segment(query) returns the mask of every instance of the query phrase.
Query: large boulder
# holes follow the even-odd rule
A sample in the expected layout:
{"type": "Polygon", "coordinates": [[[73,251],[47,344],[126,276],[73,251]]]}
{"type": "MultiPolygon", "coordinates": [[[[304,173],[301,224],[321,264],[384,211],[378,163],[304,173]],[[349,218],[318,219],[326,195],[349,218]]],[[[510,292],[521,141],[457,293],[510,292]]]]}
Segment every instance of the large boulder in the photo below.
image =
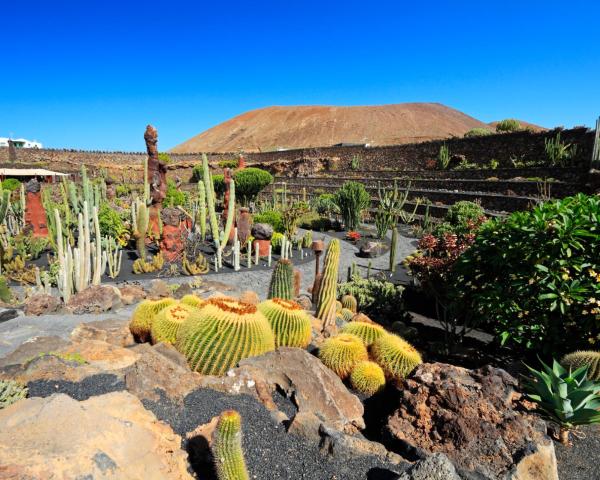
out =
{"type": "Polygon", "coordinates": [[[109,285],[97,285],[91,286],[72,296],[67,304],[67,308],[75,314],[98,313],[117,310],[123,306],[119,289],[109,285]]]}
{"type": "Polygon", "coordinates": [[[424,457],[429,454],[441,452],[448,456],[457,468],[460,475],[467,478],[537,480],[557,480],[558,476],[553,444],[547,436],[545,423],[536,417],[516,409],[521,396],[517,391],[517,381],[505,371],[488,366],[475,371],[445,364],[433,363],[420,365],[411,376],[399,385],[400,403],[396,411],[388,418],[386,432],[407,452],[416,453],[424,457]]]}
{"type": "Polygon", "coordinates": [[[47,294],[36,294],[27,298],[24,303],[24,314],[30,316],[35,316],[60,313],[63,309],[64,305],[60,298],[47,294]]]}
{"type": "Polygon", "coordinates": [[[0,469],[2,478],[33,478],[40,479],[63,478],[86,478],[118,479],[131,478],[158,479],[193,479],[188,472],[187,454],[181,449],[181,438],[167,425],[157,420],[154,414],[146,410],[137,398],[126,392],[114,392],[79,402],[64,394],[57,394],[44,398],[31,398],[20,401],[0,411],[0,469]]]}
{"type": "Polygon", "coordinates": [[[125,319],[109,319],[78,324],[71,333],[70,337],[75,342],[81,342],[85,340],[96,340],[105,342],[122,347],[132,346],[135,342],[132,334],[129,328],[129,320],[125,319]]]}

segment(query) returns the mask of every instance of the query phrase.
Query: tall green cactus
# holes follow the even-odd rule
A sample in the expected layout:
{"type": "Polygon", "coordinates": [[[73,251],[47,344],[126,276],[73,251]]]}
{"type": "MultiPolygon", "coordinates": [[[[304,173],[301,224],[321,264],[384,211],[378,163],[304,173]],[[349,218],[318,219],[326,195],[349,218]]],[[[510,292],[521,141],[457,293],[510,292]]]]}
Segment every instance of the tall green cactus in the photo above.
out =
{"type": "Polygon", "coordinates": [[[268,298],[280,298],[285,300],[289,300],[293,298],[293,266],[291,261],[286,259],[280,259],[275,266],[272,275],[269,290],[268,298]]]}
{"type": "Polygon", "coordinates": [[[310,342],[312,336],[311,321],[309,315],[304,311],[300,305],[291,300],[285,300],[278,298],[273,298],[260,303],[258,306],[259,311],[264,314],[271,326],[275,337],[276,348],[283,346],[306,348],[310,342]]]}
{"type": "Polygon", "coordinates": [[[214,433],[212,450],[216,468],[218,480],[248,480],[249,476],[246,465],[242,445],[241,418],[239,413],[233,410],[229,410],[222,413],[219,419],[214,433]]]}
{"type": "Polygon", "coordinates": [[[192,313],[180,328],[177,336],[176,347],[186,358],[191,369],[205,375],[222,375],[244,358],[262,354],[275,349],[275,339],[268,321],[255,305],[245,304],[231,298],[220,297],[209,299],[201,309],[192,313]]]}
{"type": "Polygon", "coordinates": [[[324,261],[324,265],[317,303],[317,317],[323,321],[324,328],[335,323],[336,313],[336,300],[340,252],[340,243],[338,239],[332,239],[328,245],[324,261]]]}
{"type": "Polygon", "coordinates": [[[149,225],[149,209],[145,202],[137,199],[132,203],[132,217],[133,235],[136,241],[136,247],[139,258],[145,261],[146,259],[146,245],[145,243],[149,225]]]}
{"type": "Polygon", "coordinates": [[[574,370],[584,366],[588,366],[587,379],[594,381],[600,381],[600,351],[575,351],[564,356],[560,363],[565,367],[574,370]]]}
{"type": "Polygon", "coordinates": [[[206,190],[203,182],[199,180],[198,185],[198,197],[199,201],[198,205],[199,213],[199,219],[198,217],[201,239],[204,241],[206,237],[206,190]]]}
{"type": "Polygon", "coordinates": [[[4,223],[10,205],[11,193],[9,190],[3,190],[0,194],[0,224],[4,223]]]}
{"type": "Polygon", "coordinates": [[[395,226],[392,230],[389,263],[389,270],[394,274],[396,267],[396,258],[398,238],[398,231],[395,226]]]}
{"type": "Polygon", "coordinates": [[[221,250],[227,245],[233,224],[233,222],[235,215],[235,184],[232,178],[229,183],[229,195],[227,216],[225,228],[221,234],[220,241],[221,250]]]}
{"type": "Polygon", "coordinates": [[[203,153],[202,155],[203,177],[204,185],[206,193],[207,206],[212,237],[214,241],[218,241],[219,237],[218,224],[215,207],[215,196],[213,183],[208,164],[208,159],[207,155],[203,153]]]}

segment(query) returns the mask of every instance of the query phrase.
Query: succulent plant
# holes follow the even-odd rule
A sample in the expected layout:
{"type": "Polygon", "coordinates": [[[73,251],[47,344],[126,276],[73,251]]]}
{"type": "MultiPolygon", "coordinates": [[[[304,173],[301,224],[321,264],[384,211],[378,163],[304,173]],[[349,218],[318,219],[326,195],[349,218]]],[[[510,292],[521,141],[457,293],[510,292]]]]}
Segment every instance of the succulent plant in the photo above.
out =
{"type": "Polygon", "coordinates": [[[352,321],[342,327],[342,332],[354,335],[361,339],[366,346],[368,347],[380,337],[386,334],[385,329],[376,323],[369,323],[352,321]]]}
{"type": "Polygon", "coordinates": [[[346,308],[342,308],[342,309],[338,314],[341,318],[342,320],[346,322],[350,322],[354,316],[355,314],[350,310],[346,308]]]}
{"type": "Polygon", "coordinates": [[[206,375],[222,375],[244,358],[262,354],[275,349],[275,339],[268,321],[255,305],[244,304],[235,299],[226,297],[210,298],[202,308],[191,313],[179,330],[176,343],[176,347],[187,359],[191,369],[206,375]]]}
{"type": "Polygon", "coordinates": [[[391,378],[400,379],[404,378],[411,373],[414,368],[422,362],[421,356],[413,346],[400,337],[396,335],[386,333],[373,342],[370,352],[374,361],[382,367],[387,377],[391,378]]]}
{"type": "Polygon", "coordinates": [[[303,310],[301,306],[294,301],[275,298],[259,303],[258,308],[268,320],[274,333],[276,347],[286,346],[302,348],[306,348],[310,342],[312,333],[310,316],[303,310]]]}
{"type": "Polygon", "coordinates": [[[271,279],[269,290],[268,298],[279,298],[289,300],[293,298],[293,292],[294,288],[293,283],[293,266],[291,261],[286,259],[280,259],[275,266],[271,279]]]}
{"type": "Polygon", "coordinates": [[[342,334],[326,339],[321,346],[319,350],[319,358],[325,365],[336,373],[340,378],[345,379],[351,372],[356,365],[360,362],[368,359],[368,354],[365,346],[361,339],[354,335],[342,333],[342,334]]]}
{"type": "Polygon", "coordinates": [[[0,380],[0,410],[12,404],[21,399],[26,397],[28,390],[26,386],[20,383],[13,380],[0,380]]]}
{"type": "Polygon", "coordinates": [[[143,258],[139,258],[135,260],[132,266],[133,271],[135,274],[148,273],[154,272],[163,268],[165,262],[163,254],[160,252],[152,257],[152,261],[147,261],[143,258]]]}
{"type": "Polygon", "coordinates": [[[150,332],[152,324],[157,314],[163,309],[176,303],[176,300],[169,298],[157,300],[144,300],[137,306],[132,315],[129,326],[131,332],[138,340],[143,342],[148,340],[150,336],[150,332]]]}
{"type": "Polygon", "coordinates": [[[187,255],[184,251],[182,262],[182,266],[183,272],[187,275],[200,275],[208,273],[209,269],[208,261],[205,256],[201,253],[198,254],[195,259],[191,260],[187,259],[187,255]]]}
{"type": "Polygon", "coordinates": [[[575,351],[564,356],[560,363],[563,366],[574,370],[586,365],[589,367],[587,375],[590,380],[596,381],[600,381],[600,351],[575,351]]]}
{"type": "Polygon", "coordinates": [[[163,309],[156,315],[151,325],[150,331],[152,343],[157,343],[162,342],[174,344],[176,340],[177,333],[182,324],[195,309],[195,308],[180,302],[178,302],[163,309]]]}
{"type": "Polygon", "coordinates": [[[385,375],[382,368],[377,363],[370,361],[362,361],[355,366],[350,375],[350,382],[353,388],[361,393],[371,396],[381,391],[385,386],[386,382],[385,375]]]}
{"type": "Polygon", "coordinates": [[[575,426],[596,423],[600,423],[600,383],[587,380],[588,365],[584,366],[574,371],[567,371],[554,359],[552,368],[542,361],[542,370],[536,370],[528,366],[527,367],[532,375],[531,379],[525,379],[524,386],[528,397],[537,404],[538,409],[550,420],[560,425],[559,440],[563,443],[568,443],[569,430],[575,426]]]}
{"type": "Polygon", "coordinates": [[[183,304],[192,307],[197,308],[197,309],[202,307],[206,302],[206,301],[197,296],[193,294],[190,294],[183,296],[180,301],[183,304]]]}
{"type": "Polygon", "coordinates": [[[338,301],[335,302],[336,312],[336,313],[340,313],[343,308],[342,302],[338,300],[338,301]]]}
{"type": "Polygon", "coordinates": [[[221,414],[214,432],[212,449],[218,480],[248,480],[249,476],[246,465],[242,445],[241,418],[239,413],[229,409],[221,414]]]}
{"type": "Polygon", "coordinates": [[[340,243],[338,239],[332,239],[328,245],[324,261],[323,276],[320,284],[317,305],[317,312],[316,316],[323,321],[324,328],[334,324],[337,310],[336,304],[340,249],[340,243]]]}
{"type": "Polygon", "coordinates": [[[343,295],[340,300],[343,307],[353,312],[353,313],[357,313],[357,302],[356,298],[352,295],[346,294],[348,295],[343,295]]]}

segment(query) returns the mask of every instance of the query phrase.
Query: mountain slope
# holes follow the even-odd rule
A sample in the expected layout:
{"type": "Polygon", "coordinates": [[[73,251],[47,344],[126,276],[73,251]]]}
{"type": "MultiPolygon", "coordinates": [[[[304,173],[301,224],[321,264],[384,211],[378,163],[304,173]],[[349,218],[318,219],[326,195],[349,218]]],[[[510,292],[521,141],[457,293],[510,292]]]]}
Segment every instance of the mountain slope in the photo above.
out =
{"type": "Polygon", "coordinates": [[[295,148],[328,146],[340,143],[368,143],[372,145],[386,145],[417,142],[463,135],[472,128],[485,128],[489,125],[459,111],[437,103],[404,103],[391,105],[342,107],[332,106],[311,106],[269,107],[247,112],[222,123],[174,147],[170,152],[179,153],[212,152],[235,152],[241,149],[250,152],[295,148]]]}

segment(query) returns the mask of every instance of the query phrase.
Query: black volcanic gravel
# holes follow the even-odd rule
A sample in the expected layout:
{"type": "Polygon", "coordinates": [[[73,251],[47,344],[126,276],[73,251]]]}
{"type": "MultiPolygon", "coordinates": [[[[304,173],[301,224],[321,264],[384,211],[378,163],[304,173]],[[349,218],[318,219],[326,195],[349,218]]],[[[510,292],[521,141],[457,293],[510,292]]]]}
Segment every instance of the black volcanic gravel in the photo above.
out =
{"type": "Polygon", "coordinates": [[[101,395],[112,392],[125,390],[125,384],[120,378],[115,375],[109,374],[97,374],[86,378],[80,382],[61,381],[51,380],[37,380],[28,383],[28,397],[46,397],[56,393],[63,393],[78,401],[82,401],[91,397],[101,395]]]}
{"type": "MultiPolygon", "coordinates": [[[[284,427],[276,422],[260,402],[247,395],[228,395],[208,389],[199,389],[190,393],[184,400],[183,405],[175,404],[163,394],[158,402],[144,400],[144,405],[160,419],[170,424],[176,432],[185,438],[187,432],[191,432],[199,425],[207,423],[224,410],[233,409],[241,414],[243,421],[243,442],[246,459],[252,478],[273,480],[277,479],[344,480],[362,479],[389,480],[397,478],[397,473],[402,472],[402,467],[387,464],[377,457],[352,455],[333,457],[321,453],[315,443],[308,442],[304,438],[286,433],[284,427]]],[[[200,478],[214,478],[205,452],[197,451],[206,448],[198,439],[192,439],[185,444],[193,465],[200,478]]]]}

